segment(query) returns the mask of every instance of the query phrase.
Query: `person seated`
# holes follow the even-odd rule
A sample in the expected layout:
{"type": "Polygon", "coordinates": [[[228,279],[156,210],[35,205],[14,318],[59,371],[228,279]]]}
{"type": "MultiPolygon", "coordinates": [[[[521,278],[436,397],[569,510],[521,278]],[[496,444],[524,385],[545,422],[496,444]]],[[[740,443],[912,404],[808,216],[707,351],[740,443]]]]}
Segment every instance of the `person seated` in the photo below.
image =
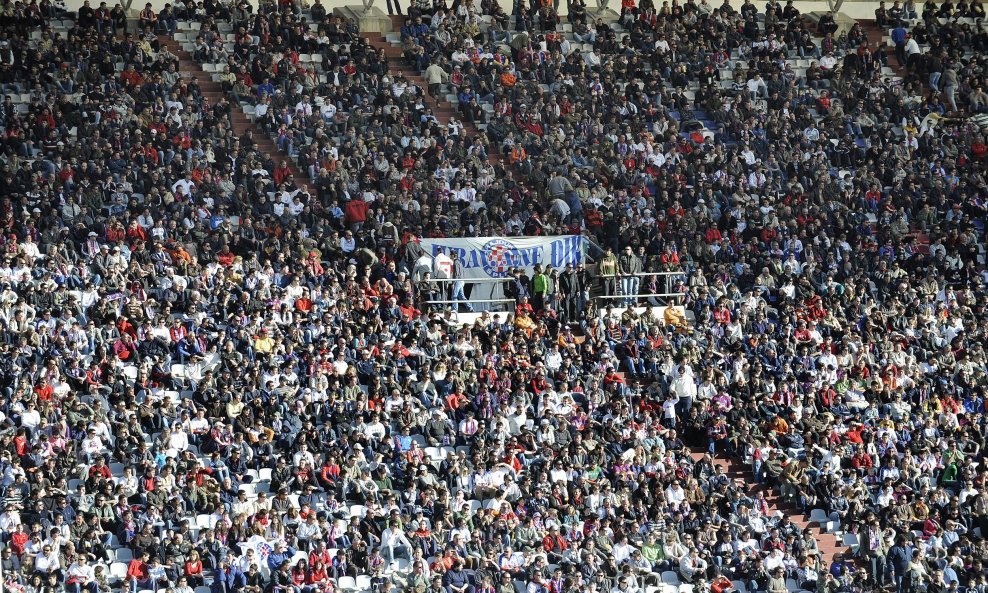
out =
{"type": "Polygon", "coordinates": [[[676,306],[667,306],[663,313],[663,320],[666,325],[679,329],[684,329],[688,328],[688,324],[683,308],[676,306]]]}

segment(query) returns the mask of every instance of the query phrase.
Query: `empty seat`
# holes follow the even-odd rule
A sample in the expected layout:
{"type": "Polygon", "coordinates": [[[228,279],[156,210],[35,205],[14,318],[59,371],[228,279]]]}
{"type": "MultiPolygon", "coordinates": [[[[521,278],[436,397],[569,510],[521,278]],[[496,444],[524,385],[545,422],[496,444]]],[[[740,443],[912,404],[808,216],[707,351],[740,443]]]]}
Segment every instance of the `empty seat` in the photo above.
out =
{"type": "Polygon", "coordinates": [[[109,576],[111,581],[115,579],[121,580],[125,579],[127,575],[128,565],[124,562],[117,561],[112,563],[109,568],[109,576]]]}
{"type": "Polygon", "coordinates": [[[661,576],[662,582],[666,584],[679,585],[681,582],[677,573],[673,571],[664,571],[661,576]]]}
{"type": "Polygon", "coordinates": [[[822,525],[831,519],[824,509],[813,509],[810,514],[810,522],[818,523],[822,525]]]}

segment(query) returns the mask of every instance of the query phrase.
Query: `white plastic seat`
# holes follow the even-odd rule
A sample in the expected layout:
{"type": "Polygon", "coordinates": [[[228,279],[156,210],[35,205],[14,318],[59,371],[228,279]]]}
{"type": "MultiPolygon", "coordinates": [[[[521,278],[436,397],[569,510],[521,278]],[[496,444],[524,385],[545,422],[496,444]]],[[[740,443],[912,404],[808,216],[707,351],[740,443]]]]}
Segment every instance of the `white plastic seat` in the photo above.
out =
{"type": "MultiPolygon", "coordinates": [[[[116,563],[129,563],[133,558],[133,554],[131,549],[124,547],[120,547],[115,552],[115,557],[116,563]]],[[[126,568],[125,571],[126,574],[126,568]]]]}
{"type": "Polygon", "coordinates": [[[108,573],[111,580],[116,579],[125,579],[127,575],[128,567],[127,563],[122,562],[118,561],[112,563],[109,568],[109,572],[108,573]]]}
{"type": "Polygon", "coordinates": [[[357,575],[355,583],[356,589],[359,591],[369,591],[371,588],[371,579],[369,575],[357,575]]]}
{"type": "Polygon", "coordinates": [[[673,571],[664,571],[661,576],[662,582],[666,584],[679,585],[681,582],[677,573],[673,571]]]}
{"type": "Polygon", "coordinates": [[[352,577],[348,576],[344,576],[339,578],[337,584],[337,588],[341,590],[356,590],[356,580],[352,577]]]}

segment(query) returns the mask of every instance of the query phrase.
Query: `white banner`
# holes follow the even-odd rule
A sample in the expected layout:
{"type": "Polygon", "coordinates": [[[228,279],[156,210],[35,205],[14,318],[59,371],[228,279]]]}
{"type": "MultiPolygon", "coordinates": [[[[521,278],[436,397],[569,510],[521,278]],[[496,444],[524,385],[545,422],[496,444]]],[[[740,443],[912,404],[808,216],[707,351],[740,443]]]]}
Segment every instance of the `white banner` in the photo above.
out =
{"type": "Polygon", "coordinates": [[[440,238],[421,238],[420,243],[426,254],[434,257],[444,247],[447,254],[457,253],[463,267],[464,279],[487,278],[506,278],[512,268],[523,268],[529,275],[537,263],[544,268],[548,265],[560,270],[569,263],[575,266],[584,261],[584,238],[579,235],[562,235],[564,236],[526,237],[440,238]]]}
{"type": "Polygon", "coordinates": [[[274,550],[274,545],[261,535],[255,535],[248,539],[246,543],[246,547],[255,550],[255,553],[262,562],[266,564],[267,558],[274,550]]]}

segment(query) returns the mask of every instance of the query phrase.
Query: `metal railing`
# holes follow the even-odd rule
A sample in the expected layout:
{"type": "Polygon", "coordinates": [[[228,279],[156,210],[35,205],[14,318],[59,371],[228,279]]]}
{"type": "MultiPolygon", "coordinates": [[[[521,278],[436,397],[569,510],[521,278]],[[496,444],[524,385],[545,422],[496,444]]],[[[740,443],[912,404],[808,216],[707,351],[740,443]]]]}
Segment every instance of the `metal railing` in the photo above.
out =
{"type": "Polygon", "coordinates": [[[597,278],[603,281],[606,279],[615,283],[616,294],[608,295],[599,295],[593,298],[604,300],[612,299],[629,300],[634,300],[651,298],[672,300],[684,298],[686,294],[678,292],[672,292],[671,282],[674,277],[685,277],[685,272],[681,270],[676,271],[643,272],[632,276],[636,278],[666,276],[665,287],[666,292],[660,293],[643,293],[639,291],[636,295],[627,295],[620,293],[622,280],[629,277],[620,275],[608,276],[597,275],[597,278]]]}
{"type": "Polygon", "coordinates": [[[650,297],[663,298],[681,298],[685,296],[683,293],[640,293],[640,292],[634,295],[614,294],[616,295],[600,295],[593,298],[600,299],[637,299],[650,297]]]}
{"type": "MultiPolygon", "coordinates": [[[[481,310],[490,310],[483,305],[494,305],[494,306],[507,304],[506,311],[512,311],[516,300],[509,298],[488,298],[484,299],[472,298],[454,299],[447,299],[423,301],[424,304],[432,306],[437,305],[443,306],[452,305],[457,308],[460,303],[467,304],[472,306],[476,304],[481,305],[481,310]]],[[[513,278],[430,278],[419,280],[419,282],[425,282],[437,284],[445,284],[461,282],[465,285],[472,284],[484,284],[489,285],[504,284],[510,282],[513,278]]],[[[494,297],[494,289],[492,287],[490,296],[494,297]]]]}
{"type": "Polygon", "coordinates": [[[475,284],[480,283],[493,284],[510,282],[513,278],[431,278],[427,279],[422,279],[417,282],[449,283],[450,282],[463,282],[466,284],[475,284]]]}
{"type": "Polygon", "coordinates": [[[460,303],[473,305],[474,304],[495,304],[508,303],[512,306],[507,309],[511,310],[515,304],[515,300],[510,298],[496,299],[478,299],[466,298],[468,299],[446,300],[435,300],[423,301],[424,304],[435,305],[460,304],[460,303]]]}

